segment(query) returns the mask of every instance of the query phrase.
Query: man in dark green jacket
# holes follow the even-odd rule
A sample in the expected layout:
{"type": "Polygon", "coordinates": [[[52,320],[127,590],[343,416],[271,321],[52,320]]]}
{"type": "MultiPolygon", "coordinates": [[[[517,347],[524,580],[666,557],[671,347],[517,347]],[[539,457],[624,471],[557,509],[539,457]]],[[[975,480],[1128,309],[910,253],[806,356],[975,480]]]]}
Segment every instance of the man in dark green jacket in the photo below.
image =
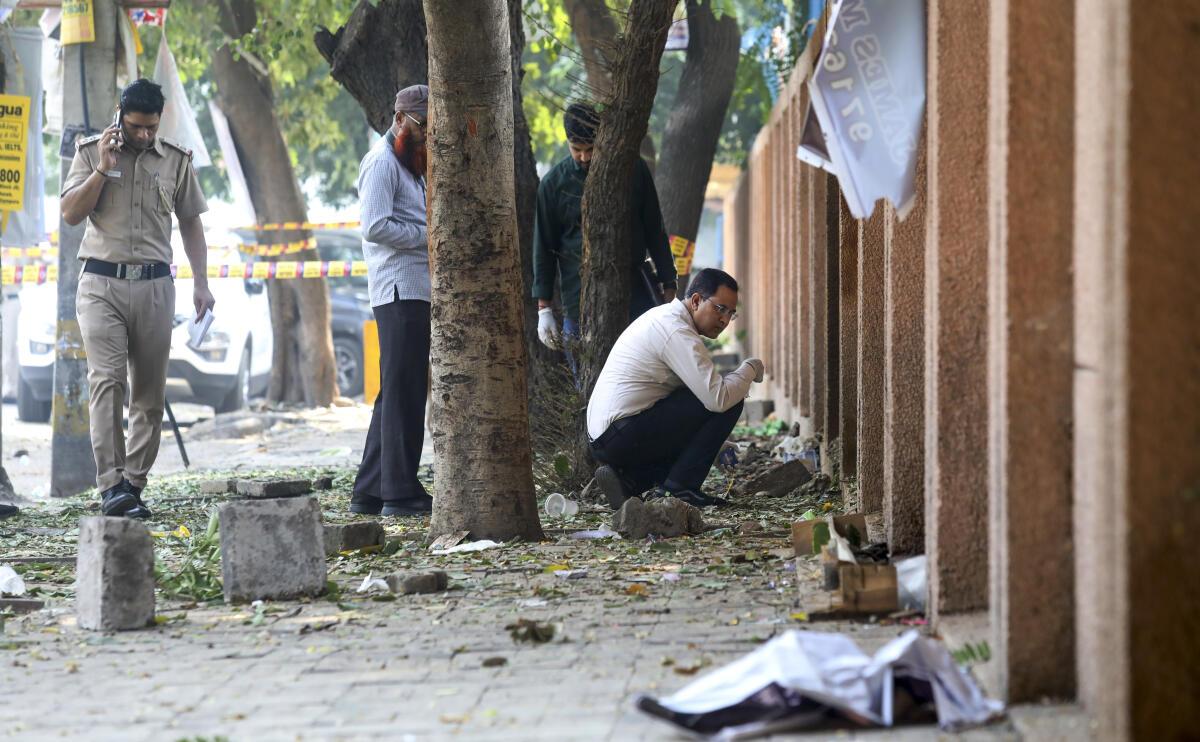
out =
{"type": "MultiPolygon", "coordinates": [[[[573,104],[566,109],[564,125],[571,154],[553,167],[541,181],[538,191],[533,252],[533,295],[539,306],[539,337],[548,347],[557,348],[562,345],[558,325],[551,308],[555,279],[559,279],[563,318],[562,334],[577,338],[579,334],[580,304],[580,273],[582,258],[581,200],[592,153],[598,115],[589,104],[573,104]]],[[[661,285],[665,301],[675,299],[676,273],[652,176],[646,163],[638,158],[632,188],[632,200],[634,217],[631,250],[631,274],[630,321],[658,303],[648,284],[661,285]],[[648,255],[653,261],[657,278],[649,282],[643,276],[642,265],[648,255]]],[[[574,371],[574,363],[568,350],[568,359],[574,371]]]]}

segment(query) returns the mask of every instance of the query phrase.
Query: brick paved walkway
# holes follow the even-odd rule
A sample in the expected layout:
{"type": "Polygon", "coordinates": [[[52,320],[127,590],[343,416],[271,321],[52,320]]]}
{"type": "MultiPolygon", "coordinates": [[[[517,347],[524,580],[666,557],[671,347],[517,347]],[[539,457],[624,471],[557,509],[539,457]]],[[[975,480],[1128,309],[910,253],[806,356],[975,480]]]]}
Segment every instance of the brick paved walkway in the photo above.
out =
{"type": "MultiPolygon", "coordinates": [[[[77,630],[69,597],[50,600],[48,610],[8,620],[0,656],[0,739],[164,740],[222,736],[230,740],[489,739],[635,740],[680,738],[673,729],[632,709],[637,693],[668,694],[710,668],[734,660],[783,630],[806,627],[792,618],[799,601],[815,592],[816,562],[782,559],[789,542],[779,527],[752,537],[725,531],[660,544],[572,541],[562,537],[544,544],[505,546],[476,554],[430,557],[419,543],[420,524],[389,531],[407,542],[400,554],[363,561],[343,556],[331,561],[331,572],[343,589],[342,601],[273,602],[256,623],[251,606],[193,606],[159,598],[159,614],[170,620],[152,629],[108,635],[77,630]],[[438,565],[451,573],[451,591],[379,602],[353,594],[367,568],[404,569],[438,565]],[[514,643],[504,626],[519,617],[561,623],[564,640],[538,645],[514,643]],[[590,570],[584,579],[564,579],[544,570],[562,564],[590,570]],[[484,666],[491,658],[504,658],[501,666],[484,666]]],[[[816,624],[811,629],[851,632],[868,652],[905,630],[903,626],[816,624]]],[[[858,735],[886,739],[936,739],[936,730],[928,727],[858,735]]],[[[970,734],[968,738],[1013,739],[1011,727],[1004,723],[970,734]]]]}

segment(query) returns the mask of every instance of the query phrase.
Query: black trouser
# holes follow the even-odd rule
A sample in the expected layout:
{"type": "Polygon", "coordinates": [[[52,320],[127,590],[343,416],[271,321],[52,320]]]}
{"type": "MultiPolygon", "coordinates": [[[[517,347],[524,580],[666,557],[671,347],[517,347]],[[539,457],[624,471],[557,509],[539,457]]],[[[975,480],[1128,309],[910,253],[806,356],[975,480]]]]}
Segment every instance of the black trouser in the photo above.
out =
{"type": "Polygon", "coordinates": [[[352,489],[356,493],[376,497],[386,501],[415,501],[428,496],[417,475],[424,439],[424,425],[428,379],[431,323],[429,302],[417,300],[398,300],[373,308],[379,335],[381,381],[379,394],[375,401],[362,460],[352,489]]]}
{"type": "Polygon", "coordinates": [[[591,446],[597,460],[612,466],[640,492],[659,484],[672,493],[687,490],[698,492],[723,444],[733,429],[742,412],[742,401],[723,413],[710,412],[688,388],[682,387],[641,413],[615,421],[591,446]]]}

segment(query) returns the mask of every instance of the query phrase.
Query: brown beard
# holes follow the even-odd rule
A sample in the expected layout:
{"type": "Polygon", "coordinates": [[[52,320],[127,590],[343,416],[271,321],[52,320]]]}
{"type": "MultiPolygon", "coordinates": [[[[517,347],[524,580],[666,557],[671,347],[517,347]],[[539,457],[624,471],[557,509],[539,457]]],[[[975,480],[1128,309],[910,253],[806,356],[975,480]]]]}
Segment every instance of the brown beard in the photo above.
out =
{"type": "Polygon", "coordinates": [[[421,177],[425,175],[427,170],[427,153],[423,142],[419,143],[413,141],[411,133],[402,129],[398,136],[394,138],[393,150],[395,155],[404,166],[416,177],[421,177]]]}

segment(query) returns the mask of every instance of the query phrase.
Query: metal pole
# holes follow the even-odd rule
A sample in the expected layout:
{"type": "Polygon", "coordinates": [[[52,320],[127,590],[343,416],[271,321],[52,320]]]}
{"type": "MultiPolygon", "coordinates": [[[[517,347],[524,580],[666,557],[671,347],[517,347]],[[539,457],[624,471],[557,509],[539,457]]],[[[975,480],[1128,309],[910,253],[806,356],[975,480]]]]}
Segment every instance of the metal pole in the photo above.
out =
{"type": "MultiPolygon", "coordinates": [[[[87,368],[75,304],[80,265],[77,257],[86,222],[71,228],[60,217],[57,295],[58,316],[55,351],[50,490],[52,496],[68,496],[80,493],[94,486],[96,472],[89,431],[87,368]]],[[[116,67],[117,12],[112,0],[94,0],[95,43],[64,46],[63,115],[64,132],[71,126],[82,128],[85,121],[103,124],[110,119],[117,102],[116,67]],[[85,80],[80,69],[86,69],[85,80]]],[[[62,158],[61,179],[66,179],[74,149],[70,147],[69,153],[62,158]]]]}

